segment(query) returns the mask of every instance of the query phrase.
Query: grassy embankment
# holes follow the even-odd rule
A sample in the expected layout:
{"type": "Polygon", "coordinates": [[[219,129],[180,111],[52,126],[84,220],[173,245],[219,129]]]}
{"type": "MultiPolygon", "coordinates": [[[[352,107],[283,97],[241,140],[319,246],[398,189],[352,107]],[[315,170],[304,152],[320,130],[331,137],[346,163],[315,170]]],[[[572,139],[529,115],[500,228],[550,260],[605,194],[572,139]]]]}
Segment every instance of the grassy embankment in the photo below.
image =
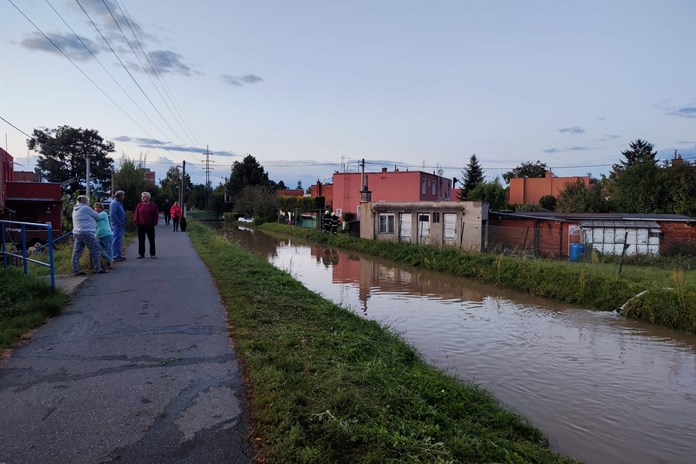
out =
{"type": "Polygon", "coordinates": [[[399,338],[375,322],[366,320],[324,299],[304,287],[289,275],[200,224],[192,223],[189,232],[195,247],[211,271],[228,311],[232,336],[242,363],[248,394],[255,445],[261,462],[375,462],[484,462],[527,463],[573,462],[548,451],[546,439],[522,418],[505,410],[485,391],[474,385],[465,384],[423,362],[416,353],[399,338]]]}
{"type": "Polygon", "coordinates": [[[67,303],[67,296],[51,288],[43,278],[30,275],[26,278],[22,271],[17,269],[0,270],[0,350],[7,348],[17,342],[27,331],[40,325],[49,317],[56,315],[67,303]]]}
{"type": "Polygon", "coordinates": [[[636,266],[624,266],[622,276],[618,276],[618,269],[615,265],[595,263],[575,263],[488,254],[470,254],[451,247],[441,248],[367,240],[351,237],[346,234],[327,235],[317,230],[267,223],[259,227],[264,231],[292,236],[406,263],[410,265],[461,276],[543,297],[601,310],[616,310],[629,301],[621,314],[696,334],[696,271],[669,270],[636,266]],[[639,298],[633,298],[644,291],[648,291],[639,298]]]}

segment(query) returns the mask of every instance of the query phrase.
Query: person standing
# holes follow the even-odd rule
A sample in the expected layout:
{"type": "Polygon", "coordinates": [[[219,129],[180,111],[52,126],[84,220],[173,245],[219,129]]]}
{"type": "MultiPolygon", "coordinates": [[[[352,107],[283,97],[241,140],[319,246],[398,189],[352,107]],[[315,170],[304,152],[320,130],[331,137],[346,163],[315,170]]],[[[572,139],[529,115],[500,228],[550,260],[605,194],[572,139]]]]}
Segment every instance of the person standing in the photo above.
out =
{"type": "Polygon", "coordinates": [[[339,227],[339,217],[334,213],[330,216],[330,220],[331,226],[330,228],[333,235],[336,235],[339,227]]]}
{"type": "Polygon", "coordinates": [[[114,235],[110,226],[108,214],[104,211],[101,203],[98,202],[93,205],[94,210],[98,213],[99,217],[96,222],[96,237],[102,249],[102,255],[105,256],[107,264],[107,269],[111,269],[113,262],[113,247],[114,235]]]}
{"type": "Polygon", "coordinates": [[[100,274],[108,272],[102,268],[100,260],[101,250],[100,246],[95,234],[96,230],[96,222],[100,215],[89,206],[89,197],[85,195],[79,195],[72,214],[73,226],[74,249],[72,255],[72,269],[75,276],[85,275],[85,272],[80,270],[79,265],[80,258],[86,246],[89,250],[91,258],[95,263],[95,272],[100,274]]]}
{"type": "Polygon", "coordinates": [[[165,220],[165,225],[167,226],[170,224],[171,220],[171,205],[169,199],[165,199],[162,208],[163,215],[165,220]]]}
{"type": "Polygon", "coordinates": [[[145,258],[145,237],[147,237],[149,244],[149,251],[152,259],[156,259],[155,234],[155,227],[158,223],[159,213],[156,205],[151,202],[151,195],[148,191],[141,194],[141,201],[136,207],[134,214],[134,222],[137,227],[139,246],[138,250],[139,254],[138,259],[145,258]]]}
{"type": "Polygon", "coordinates": [[[171,208],[171,216],[173,223],[173,231],[178,231],[179,227],[180,220],[182,216],[182,211],[178,201],[175,201],[175,202],[171,208]]]}
{"type": "Polygon", "coordinates": [[[109,217],[113,234],[113,239],[112,250],[114,258],[114,261],[124,261],[126,258],[122,255],[121,248],[122,243],[125,230],[126,220],[126,216],[123,202],[125,195],[125,191],[120,190],[115,193],[113,201],[110,203],[109,212],[109,217]]]}

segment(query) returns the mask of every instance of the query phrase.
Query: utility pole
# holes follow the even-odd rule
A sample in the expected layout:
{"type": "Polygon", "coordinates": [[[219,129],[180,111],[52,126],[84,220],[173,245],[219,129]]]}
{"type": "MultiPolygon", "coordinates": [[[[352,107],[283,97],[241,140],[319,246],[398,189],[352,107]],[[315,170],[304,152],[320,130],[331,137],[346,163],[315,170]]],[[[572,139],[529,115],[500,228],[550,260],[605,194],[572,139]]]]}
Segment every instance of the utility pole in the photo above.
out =
{"type": "Polygon", "coordinates": [[[86,193],[87,197],[90,197],[90,156],[88,152],[86,155],[86,193]]]}
{"type": "Polygon", "coordinates": [[[186,171],[185,170],[185,159],[183,162],[182,174],[181,179],[181,183],[179,195],[179,202],[182,212],[182,217],[185,217],[184,197],[185,175],[186,171]]]}

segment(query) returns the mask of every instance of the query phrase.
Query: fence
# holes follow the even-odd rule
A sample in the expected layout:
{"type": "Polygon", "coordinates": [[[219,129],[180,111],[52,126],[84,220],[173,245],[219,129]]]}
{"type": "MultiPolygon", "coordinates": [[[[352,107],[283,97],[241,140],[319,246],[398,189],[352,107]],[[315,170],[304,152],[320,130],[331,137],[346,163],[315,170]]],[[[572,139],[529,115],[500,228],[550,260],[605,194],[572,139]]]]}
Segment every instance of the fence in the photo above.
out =
{"type": "Polygon", "coordinates": [[[52,227],[50,223],[43,224],[22,222],[14,221],[0,220],[1,251],[3,263],[3,269],[7,269],[9,258],[20,258],[23,265],[24,276],[28,275],[28,263],[30,262],[42,266],[50,267],[50,281],[51,287],[55,288],[55,272],[53,251],[54,249],[52,227]],[[39,245],[40,249],[47,246],[49,262],[47,263],[29,257],[29,253],[27,245],[27,230],[31,232],[44,229],[47,231],[47,244],[43,246],[39,245]],[[21,255],[16,253],[21,250],[21,255]],[[12,249],[8,249],[11,243],[12,249]],[[15,239],[11,240],[13,234],[15,239]]]}
{"type": "Polygon", "coordinates": [[[581,234],[571,236],[561,235],[558,229],[552,225],[537,227],[515,227],[488,225],[488,238],[485,251],[498,254],[506,254],[530,257],[600,263],[609,263],[658,267],[672,269],[696,270],[696,239],[667,237],[650,238],[645,243],[628,240],[628,245],[624,251],[625,236],[616,236],[616,243],[611,244],[589,241],[581,234]]]}

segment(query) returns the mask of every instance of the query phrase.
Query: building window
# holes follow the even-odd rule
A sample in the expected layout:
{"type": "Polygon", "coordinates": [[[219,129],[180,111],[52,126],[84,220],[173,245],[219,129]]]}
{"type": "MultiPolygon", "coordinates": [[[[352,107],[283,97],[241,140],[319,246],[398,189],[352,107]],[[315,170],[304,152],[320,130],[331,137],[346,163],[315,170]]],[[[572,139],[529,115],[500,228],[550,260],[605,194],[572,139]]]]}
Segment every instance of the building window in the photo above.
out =
{"type": "Polygon", "coordinates": [[[424,195],[427,192],[426,179],[422,179],[421,193],[424,195]]]}
{"type": "Polygon", "coordinates": [[[437,191],[436,193],[436,183],[434,180],[432,183],[432,195],[436,195],[437,191]]]}
{"type": "Polygon", "coordinates": [[[433,212],[432,215],[432,222],[435,223],[439,223],[440,221],[440,213],[438,212],[433,212]]]}
{"type": "Polygon", "coordinates": [[[394,228],[395,218],[394,214],[379,214],[379,234],[394,234],[394,228]]]}

